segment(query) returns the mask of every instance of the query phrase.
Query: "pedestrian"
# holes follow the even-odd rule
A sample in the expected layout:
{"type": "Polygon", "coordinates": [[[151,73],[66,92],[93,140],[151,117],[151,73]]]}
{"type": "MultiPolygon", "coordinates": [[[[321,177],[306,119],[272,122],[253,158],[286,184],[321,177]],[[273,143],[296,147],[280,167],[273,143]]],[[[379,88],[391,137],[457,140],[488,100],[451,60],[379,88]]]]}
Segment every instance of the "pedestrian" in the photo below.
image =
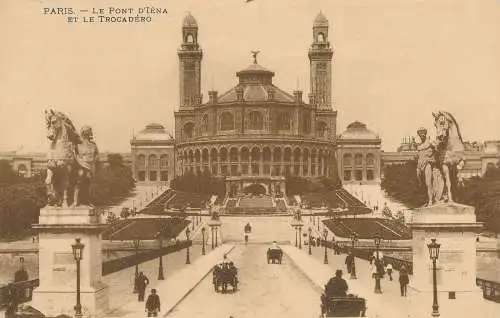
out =
{"type": "Polygon", "coordinates": [[[317,237],[316,241],[317,239],[317,246],[320,247],[321,245],[321,238],[319,237],[317,237]]]}
{"type": "Polygon", "coordinates": [[[404,265],[400,268],[399,275],[399,280],[400,286],[401,296],[406,296],[407,292],[407,286],[409,282],[409,276],[406,268],[404,265]]]}
{"type": "Polygon", "coordinates": [[[157,316],[160,311],[160,299],[158,295],[156,293],[156,289],[152,289],[150,295],[149,295],[145,306],[147,314],[148,312],[148,317],[157,317],[157,316]]]}
{"type": "Polygon", "coordinates": [[[393,268],[391,263],[388,263],[386,266],[386,271],[389,277],[390,281],[392,281],[393,280],[392,273],[393,268]]]}
{"type": "Polygon", "coordinates": [[[145,290],[147,285],[149,284],[149,279],[145,276],[143,272],[140,272],[138,276],[136,277],[135,282],[137,288],[138,294],[138,301],[144,301],[145,290]]]}

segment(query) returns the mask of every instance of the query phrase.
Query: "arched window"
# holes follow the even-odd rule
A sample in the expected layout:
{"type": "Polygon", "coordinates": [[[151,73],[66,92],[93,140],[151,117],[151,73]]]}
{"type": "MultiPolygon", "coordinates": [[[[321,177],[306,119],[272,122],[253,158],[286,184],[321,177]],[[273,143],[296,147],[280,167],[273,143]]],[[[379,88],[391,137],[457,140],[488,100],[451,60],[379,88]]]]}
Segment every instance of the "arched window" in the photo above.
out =
{"type": "Polygon", "coordinates": [[[222,131],[229,130],[233,130],[234,128],[234,116],[229,112],[225,112],[221,114],[220,119],[220,130],[222,131]]]}
{"type": "Polygon", "coordinates": [[[374,166],[375,164],[375,158],[373,154],[367,154],[366,158],[366,162],[367,166],[374,166]]]}
{"type": "Polygon", "coordinates": [[[356,154],[354,160],[356,166],[362,166],[363,155],[361,154],[356,154]]]}
{"type": "Polygon", "coordinates": [[[350,154],[344,154],[343,158],[343,162],[344,166],[352,166],[352,155],[350,154]]]}
{"type": "Polygon", "coordinates": [[[189,122],[185,124],[183,129],[184,135],[184,136],[186,139],[190,139],[193,138],[194,126],[195,125],[191,122],[189,122]]]}
{"type": "Polygon", "coordinates": [[[263,116],[260,112],[256,111],[254,111],[250,113],[248,117],[248,129],[253,130],[262,130],[264,126],[264,121],[263,116]]]}
{"type": "Polygon", "coordinates": [[[290,113],[288,112],[281,112],[278,114],[277,123],[277,129],[280,130],[290,130],[291,125],[290,124],[290,113]]]}
{"type": "Polygon", "coordinates": [[[321,33],[318,33],[317,38],[317,42],[323,42],[325,41],[325,37],[323,33],[319,32],[321,33]]]}
{"type": "Polygon", "coordinates": [[[202,133],[207,133],[208,131],[208,116],[206,113],[204,116],[203,114],[202,123],[202,133]]]}
{"type": "Polygon", "coordinates": [[[146,165],[146,162],[145,155],[141,154],[137,156],[136,161],[136,168],[139,170],[144,170],[146,165]]]}
{"type": "Polygon", "coordinates": [[[326,137],[327,135],[328,126],[325,122],[321,121],[320,120],[317,124],[316,129],[316,136],[320,138],[326,137]]]}
{"type": "Polygon", "coordinates": [[[162,169],[163,170],[168,168],[168,155],[162,155],[160,158],[160,169],[162,169]]]}
{"type": "Polygon", "coordinates": [[[194,43],[194,38],[192,34],[187,34],[186,37],[186,42],[190,44],[194,43]]]}
{"type": "Polygon", "coordinates": [[[18,167],[18,175],[22,177],[26,177],[28,172],[26,165],[22,164],[21,163],[18,167]]]}
{"type": "Polygon", "coordinates": [[[152,154],[148,157],[148,167],[150,170],[154,170],[158,169],[159,165],[158,159],[156,155],[152,154]]]}

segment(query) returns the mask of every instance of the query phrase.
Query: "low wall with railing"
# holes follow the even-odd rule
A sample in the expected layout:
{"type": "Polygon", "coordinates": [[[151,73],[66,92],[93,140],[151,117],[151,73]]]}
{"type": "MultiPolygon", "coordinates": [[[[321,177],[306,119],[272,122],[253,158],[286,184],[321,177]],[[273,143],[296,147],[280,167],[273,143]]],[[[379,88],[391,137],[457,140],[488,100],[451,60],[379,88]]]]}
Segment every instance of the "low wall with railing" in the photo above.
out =
{"type": "Polygon", "coordinates": [[[4,310],[8,313],[13,313],[18,305],[32,300],[33,292],[34,288],[39,287],[39,279],[35,279],[31,280],[23,281],[20,282],[10,283],[7,285],[0,287],[0,310],[4,310]]]}
{"type": "Polygon", "coordinates": [[[168,254],[173,253],[186,248],[192,245],[192,241],[178,241],[178,243],[164,247],[135,254],[121,258],[107,261],[102,263],[102,276],[108,275],[121,270],[159,257],[160,256],[168,254]]]}

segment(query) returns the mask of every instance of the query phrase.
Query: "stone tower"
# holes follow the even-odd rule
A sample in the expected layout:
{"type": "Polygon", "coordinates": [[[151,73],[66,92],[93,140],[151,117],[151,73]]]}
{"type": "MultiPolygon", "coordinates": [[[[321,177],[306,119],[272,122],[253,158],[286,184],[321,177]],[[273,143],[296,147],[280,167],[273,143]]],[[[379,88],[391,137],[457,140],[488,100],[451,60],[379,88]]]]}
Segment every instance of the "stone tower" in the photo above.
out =
{"type": "Polygon", "coordinates": [[[179,92],[180,104],[180,110],[186,109],[201,104],[201,64],[203,53],[198,43],[198,24],[194,17],[190,13],[183,19],[182,32],[182,42],[181,47],[178,51],[179,61],[179,78],[180,88],[179,92]]]}
{"type": "Polygon", "coordinates": [[[310,95],[312,98],[312,103],[319,108],[326,109],[332,109],[332,61],[333,51],[328,40],[328,35],[329,23],[327,18],[320,12],[315,19],[313,26],[313,41],[308,54],[310,62],[310,86],[311,90],[310,95]]]}

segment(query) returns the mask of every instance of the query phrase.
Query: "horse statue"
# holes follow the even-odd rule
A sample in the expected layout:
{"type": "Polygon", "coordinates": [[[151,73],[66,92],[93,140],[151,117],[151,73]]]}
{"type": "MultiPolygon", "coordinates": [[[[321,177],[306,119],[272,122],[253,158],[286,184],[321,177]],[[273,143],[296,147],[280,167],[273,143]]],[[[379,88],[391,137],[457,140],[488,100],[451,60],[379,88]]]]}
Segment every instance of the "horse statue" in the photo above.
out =
{"type": "Polygon", "coordinates": [[[458,173],[463,167],[465,163],[464,151],[465,149],[459,127],[456,120],[450,113],[444,111],[440,111],[437,113],[433,113],[434,123],[436,130],[436,156],[437,166],[441,171],[444,179],[445,187],[442,197],[443,201],[453,202],[452,188],[456,186],[460,180],[458,173]]]}
{"type": "Polygon", "coordinates": [[[63,113],[50,110],[45,112],[45,116],[47,131],[47,138],[51,141],[47,156],[47,177],[45,181],[48,192],[48,206],[57,206],[68,207],[68,194],[73,190],[73,194],[72,206],[78,206],[79,202],[82,180],[89,177],[93,173],[94,165],[97,154],[97,148],[92,140],[92,136],[90,127],[84,127],[81,138],[70,119],[63,113]]]}

